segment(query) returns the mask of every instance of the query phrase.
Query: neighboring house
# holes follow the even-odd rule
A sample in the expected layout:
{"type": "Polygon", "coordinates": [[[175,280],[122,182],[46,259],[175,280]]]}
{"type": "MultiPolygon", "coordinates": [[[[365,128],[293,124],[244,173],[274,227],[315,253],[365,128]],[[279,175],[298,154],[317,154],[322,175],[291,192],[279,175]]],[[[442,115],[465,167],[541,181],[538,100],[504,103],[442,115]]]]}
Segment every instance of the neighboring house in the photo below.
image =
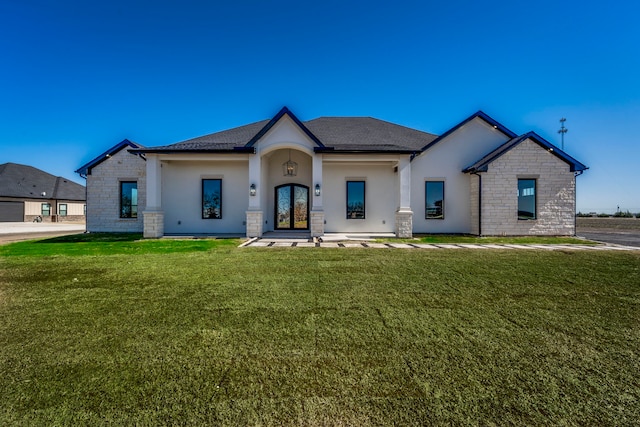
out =
{"type": "Polygon", "coordinates": [[[145,237],[156,238],[168,234],[243,234],[249,237],[260,237],[266,232],[292,230],[318,236],[328,233],[393,233],[402,238],[418,233],[460,233],[482,235],[575,235],[575,209],[576,179],[587,167],[533,132],[519,136],[482,112],[474,114],[442,135],[438,136],[372,118],[328,117],[302,122],[285,107],[273,118],[170,145],[150,148],[125,140],[76,171],[87,179],[88,231],[143,232],[145,237]]]}
{"type": "Polygon", "coordinates": [[[12,163],[0,164],[0,222],[28,222],[36,220],[55,222],[85,221],[85,187],[63,177],[57,177],[36,168],[29,166],[12,163]]]}

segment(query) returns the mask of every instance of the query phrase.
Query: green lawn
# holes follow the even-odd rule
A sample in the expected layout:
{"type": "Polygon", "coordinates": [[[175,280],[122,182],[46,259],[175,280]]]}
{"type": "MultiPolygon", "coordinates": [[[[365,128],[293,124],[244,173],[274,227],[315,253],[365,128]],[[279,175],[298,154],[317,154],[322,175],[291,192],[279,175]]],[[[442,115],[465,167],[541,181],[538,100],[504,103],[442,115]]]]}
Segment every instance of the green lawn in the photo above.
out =
{"type": "Polygon", "coordinates": [[[141,241],[116,235],[99,239],[80,237],[0,246],[0,425],[443,425],[635,425],[640,416],[640,251],[437,250],[290,248],[237,248],[236,240],[141,241]]]}
{"type": "Polygon", "coordinates": [[[456,244],[460,243],[473,244],[571,244],[592,245],[597,244],[592,241],[574,237],[548,236],[504,236],[506,237],[493,236],[481,237],[468,235],[429,234],[431,235],[417,235],[410,239],[386,239],[380,240],[386,242],[399,242],[435,244],[456,244]]]}

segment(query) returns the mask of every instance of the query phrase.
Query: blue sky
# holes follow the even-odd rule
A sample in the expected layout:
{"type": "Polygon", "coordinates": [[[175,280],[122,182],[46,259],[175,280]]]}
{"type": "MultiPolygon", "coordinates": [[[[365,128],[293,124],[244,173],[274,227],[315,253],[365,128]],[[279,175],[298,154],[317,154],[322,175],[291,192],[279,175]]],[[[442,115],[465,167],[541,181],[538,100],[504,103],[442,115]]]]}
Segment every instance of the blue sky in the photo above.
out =
{"type": "Polygon", "coordinates": [[[322,116],[370,116],[440,135],[479,109],[519,134],[532,130],[559,146],[559,118],[566,117],[565,151],[591,168],[578,178],[578,210],[586,211],[640,210],[640,191],[636,185],[640,148],[636,126],[640,120],[640,27],[635,22],[640,12],[640,1],[624,0],[604,3],[577,1],[381,1],[233,1],[147,1],[1,0],[0,7],[0,161],[28,164],[83,183],[73,171],[125,137],[147,146],[167,144],[272,117],[286,104],[302,121],[322,116]]]}

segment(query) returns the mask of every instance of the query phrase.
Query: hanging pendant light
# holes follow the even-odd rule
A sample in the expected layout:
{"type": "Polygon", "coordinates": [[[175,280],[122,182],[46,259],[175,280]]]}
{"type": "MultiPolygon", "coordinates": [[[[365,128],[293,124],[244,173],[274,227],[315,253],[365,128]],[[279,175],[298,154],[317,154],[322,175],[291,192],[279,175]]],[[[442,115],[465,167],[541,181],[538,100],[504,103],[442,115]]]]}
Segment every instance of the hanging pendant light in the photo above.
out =
{"type": "Polygon", "coordinates": [[[283,172],[284,176],[296,176],[297,174],[298,164],[295,162],[291,160],[290,150],[289,149],[289,154],[288,161],[282,164],[283,172]]]}

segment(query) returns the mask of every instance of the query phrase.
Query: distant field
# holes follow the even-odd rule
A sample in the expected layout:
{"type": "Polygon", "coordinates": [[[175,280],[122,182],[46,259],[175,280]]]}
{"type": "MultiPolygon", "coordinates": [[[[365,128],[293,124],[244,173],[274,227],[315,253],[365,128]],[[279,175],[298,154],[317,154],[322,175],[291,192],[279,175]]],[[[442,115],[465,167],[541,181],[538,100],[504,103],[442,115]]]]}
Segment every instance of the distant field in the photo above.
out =
{"type": "Polygon", "coordinates": [[[577,228],[610,229],[627,229],[640,230],[640,219],[636,218],[612,218],[577,218],[577,228]]]}

